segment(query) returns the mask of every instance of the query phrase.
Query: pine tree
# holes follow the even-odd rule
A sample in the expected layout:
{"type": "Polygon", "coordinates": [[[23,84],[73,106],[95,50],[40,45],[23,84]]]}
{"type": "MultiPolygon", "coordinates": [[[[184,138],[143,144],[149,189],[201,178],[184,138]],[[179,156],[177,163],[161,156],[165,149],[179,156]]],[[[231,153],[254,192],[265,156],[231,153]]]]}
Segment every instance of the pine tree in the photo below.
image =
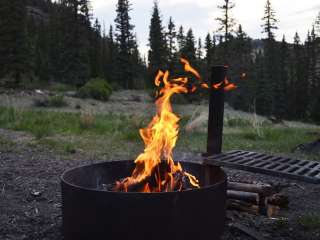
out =
{"type": "Polygon", "coordinates": [[[12,87],[17,87],[21,84],[23,80],[30,79],[31,75],[30,70],[30,66],[28,62],[28,41],[26,29],[26,7],[25,0],[1,0],[0,3],[0,61],[1,68],[0,73],[0,84],[6,85],[12,87]]]}
{"type": "MultiPolygon", "coordinates": [[[[317,58],[320,58],[319,55],[318,53],[317,55],[317,43],[318,41],[315,32],[315,27],[313,26],[311,33],[309,37],[307,37],[308,41],[306,44],[309,48],[309,59],[308,66],[310,67],[309,70],[310,71],[308,75],[309,77],[310,87],[313,87],[311,88],[316,89],[317,83],[317,73],[316,69],[317,65],[317,58]]],[[[320,75],[318,75],[319,81],[320,84],[320,75]]],[[[319,23],[319,28],[320,26],[320,21],[319,23]]]]}
{"type": "Polygon", "coordinates": [[[308,117],[311,117],[313,105],[313,101],[314,97],[312,96],[316,96],[316,92],[314,91],[316,90],[315,73],[314,71],[316,64],[315,65],[316,60],[316,56],[314,40],[315,38],[314,26],[313,25],[312,32],[308,31],[305,43],[304,45],[306,57],[307,75],[309,89],[308,90],[308,94],[310,97],[310,101],[307,107],[308,107],[308,112],[307,110],[308,117]]]}
{"type": "Polygon", "coordinates": [[[320,11],[319,14],[315,22],[314,29],[315,29],[312,33],[312,40],[314,44],[315,52],[315,65],[316,65],[314,70],[315,78],[316,85],[320,87],[320,11]]]}
{"type": "Polygon", "coordinates": [[[224,38],[223,49],[223,53],[222,60],[224,64],[228,64],[229,58],[229,41],[231,40],[232,36],[233,28],[235,24],[235,20],[232,16],[232,10],[235,6],[235,5],[232,0],[222,0],[224,1],[223,5],[219,5],[218,8],[223,10],[222,11],[223,13],[222,17],[220,17],[216,18],[220,27],[219,27],[218,31],[222,33],[224,38]]]}
{"type": "Polygon", "coordinates": [[[288,90],[289,68],[289,50],[288,45],[285,39],[285,35],[283,37],[280,48],[280,67],[281,65],[280,72],[280,77],[275,87],[275,100],[276,98],[275,105],[274,114],[276,118],[280,120],[284,119],[287,115],[288,97],[288,90]]]}
{"type": "Polygon", "coordinates": [[[278,22],[275,16],[275,12],[272,7],[270,0],[267,0],[265,8],[264,17],[261,19],[264,21],[263,28],[263,32],[267,33],[267,38],[264,42],[264,72],[265,70],[264,77],[265,78],[263,81],[266,85],[262,91],[266,92],[262,94],[266,99],[264,100],[265,104],[264,106],[257,106],[257,108],[262,107],[264,110],[263,114],[270,115],[274,113],[275,105],[275,93],[276,85],[279,81],[280,75],[279,56],[278,55],[279,53],[277,45],[274,38],[275,36],[273,31],[277,28],[276,23],[278,22]]]}
{"type": "Polygon", "coordinates": [[[315,22],[314,29],[312,33],[312,43],[314,50],[314,67],[312,68],[313,76],[313,89],[311,101],[310,106],[311,104],[311,111],[310,111],[312,119],[317,122],[320,123],[320,110],[319,112],[320,106],[320,12],[315,22]]]}
{"type": "Polygon", "coordinates": [[[197,50],[196,48],[196,57],[198,62],[201,62],[203,55],[203,51],[202,40],[200,37],[198,40],[197,50]]]}
{"type": "Polygon", "coordinates": [[[107,37],[105,32],[103,35],[103,65],[104,75],[107,80],[114,83],[114,85],[118,84],[120,87],[119,83],[115,83],[116,68],[116,63],[118,52],[118,47],[115,41],[114,40],[114,36],[113,27],[114,26],[110,25],[108,35],[107,37]]]}
{"type": "Polygon", "coordinates": [[[98,20],[99,19],[96,19],[93,26],[93,30],[91,34],[91,61],[90,59],[91,67],[91,77],[95,78],[100,77],[104,77],[103,72],[103,67],[102,52],[103,54],[102,46],[103,48],[101,33],[101,26],[98,20]]]}
{"type": "Polygon", "coordinates": [[[292,66],[292,72],[290,88],[291,104],[290,108],[291,110],[291,117],[298,119],[306,119],[306,114],[308,99],[308,81],[306,77],[306,72],[305,70],[307,66],[305,64],[304,50],[301,44],[301,40],[297,32],[294,37],[293,53],[292,66]]]}
{"type": "Polygon", "coordinates": [[[278,29],[277,25],[276,25],[278,21],[275,16],[275,12],[271,4],[271,0],[267,0],[265,7],[264,16],[262,19],[263,22],[264,20],[264,24],[262,25],[263,29],[263,33],[266,33],[269,40],[270,39],[274,39],[274,33],[273,31],[278,29]]]}
{"type": "Polygon", "coordinates": [[[131,6],[128,0],[118,0],[116,12],[117,12],[117,16],[115,20],[116,30],[116,38],[119,48],[119,52],[117,58],[117,64],[116,77],[118,82],[122,87],[127,88],[133,88],[133,81],[134,75],[132,63],[132,55],[136,44],[133,31],[134,27],[130,22],[131,18],[130,18],[129,14],[131,10],[130,6],[131,6]]]}
{"type": "MultiPolygon", "coordinates": [[[[90,18],[91,18],[90,9],[90,2],[87,0],[61,0],[61,4],[57,17],[56,15],[58,37],[57,41],[52,43],[52,45],[57,45],[58,49],[57,48],[58,55],[54,54],[58,61],[55,74],[57,79],[61,79],[66,83],[81,86],[89,80],[90,76],[90,48],[89,35],[91,27],[90,18]]],[[[51,38],[55,39],[56,37],[51,38]]]]}
{"type": "Polygon", "coordinates": [[[204,64],[205,66],[203,67],[204,71],[202,74],[205,80],[209,78],[209,73],[211,72],[211,68],[213,64],[215,51],[215,43],[214,38],[212,38],[210,34],[209,32],[206,36],[204,46],[205,55],[204,58],[204,64]]]}
{"type": "Polygon", "coordinates": [[[314,32],[317,37],[320,37],[320,12],[319,12],[317,17],[316,18],[314,26],[314,32]]]}
{"type": "MultiPolygon", "coordinates": [[[[239,25],[237,30],[235,33],[235,37],[230,43],[230,47],[235,57],[230,59],[230,63],[232,67],[230,70],[230,74],[232,78],[238,79],[240,73],[247,73],[251,71],[252,65],[252,58],[251,54],[252,52],[251,45],[251,41],[247,35],[242,29],[242,25],[239,25]]],[[[231,105],[237,109],[248,111],[253,102],[254,96],[254,92],[253,79],[251,78],[244,81],[238,82],[239,88],[227,97],[228,101],[231,105]]]]}
{"type": "Polygon", "coordinates": [[[167,38],[168,54],[169,70],[173,71],[175,60],[176,62],[176,57],[177,47],[176,49],[177,34],[175,29],[175,25],[172,19],[172,17],[170,17],[167,29],[166,38],[167,38]]]}
{"type": "Polygon", "coordinates": [[[207,75],[203,73],[207,72],[206,71],[206,64],[204,64],[203,51],[202,39],[200,38],[198,38],[196,50],[196,57],[195,66],[199,72],[203,77],[207,75]]]}
{"type": "Polygon", "coordinates": [[[179,53],[183,52],[182,51],[185,46],[186,38],[184,33],[184,29],[182,25],[179,28],[177,36],[178,48],[179,53]]]}
{"type": "Polygon", "coordinates": [[[212,62],[212,44],[213,46],[210,33],[209,32],[206,36],[205,41],[205,47],[204,45],[205,51],[205,57],[207,68],[208,70],[212,62]]]}
{"type": "Polygon", "coordinates": [[[186,38],[185,36],[185,41],[184,46],[181,51],[181,56],[187,59],[191,62],[195,62],[196,58],[196,54],[195,39],[192,29],[190,28],[187,33],[186,38]]]}
{"type": "Polygon", "coordinates": [[[219,17],[215,19],[219,22],[220,27],[219,27],[218,31],[220,31],[223,33],[225,42],[229,42],[227,41],[230,40],[230,36],[232,31],[235,24],[235,20],[232,16],[231,12],[235,5],[232,0],[222,0],[224,1],[223,5],[219,5],[218,8],[221,9],[222,9],[223,15],[222,17],[219,17]]]}
{"type": "Polygon", "coordinates": [[[149,64],[150,84],[153,80],[155,75],[159,69],[163,70],[167,68],[168,57],[167,50],[167,44],[166,42],[164,30],[162,24],[162,19],[161,21],[158,4],[155,0],[153,10],[150,27],[149,39],[149,43],[150,49],[148,54],[149,64]]]}
{"type": "Polygon", "coordinates": [[[135,43],[134,50],[132,56],[132,63],[134,71],[134,87],[138,89],[145,89],[150,82],[148,80],[148,70],[147,65],[145,59],[142,58],[138,49],[138,45],[136,44],[135,43]]]}
{"type": "Polygon", "coordinates": [[[271,87],[271,85],[266,76],[267,72],[265,64],[265,60],[262,54],[263,53],[258,53],[256,57],[256,78],[257,84],[256,82],[255,101],[255,109],[257,113],[263,115],[270,116],[272,112],[272,105],[273,101],[272,97],[273,93],[271,87]]]}

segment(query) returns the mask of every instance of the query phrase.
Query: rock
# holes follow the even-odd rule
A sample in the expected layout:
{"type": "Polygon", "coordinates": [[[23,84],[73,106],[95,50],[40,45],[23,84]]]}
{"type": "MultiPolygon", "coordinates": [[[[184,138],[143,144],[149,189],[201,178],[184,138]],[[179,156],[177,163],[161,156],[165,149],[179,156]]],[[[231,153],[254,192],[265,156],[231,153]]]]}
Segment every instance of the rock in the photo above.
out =
{"type": "Polygon", "coordinates": [[[37,197],[41,196],[42,192],[40,191],[35,190],[33,189],[30,193],[32,196],[37,197]]]}
{"type": "Polygon", "coordinates": [[[35,93],[39,94],[44,95],[44,92],[42,90],[38,89],[37,90],[36,88],[35,93]]]}
{"type": "Polygon", "coordinates": [[[313,142],[302,144],[298,145],[295,149],[294,147],[294,152],[310,153],[315,154],[319,154],[320,152],[320,139],[317,140],[313,142]]]}

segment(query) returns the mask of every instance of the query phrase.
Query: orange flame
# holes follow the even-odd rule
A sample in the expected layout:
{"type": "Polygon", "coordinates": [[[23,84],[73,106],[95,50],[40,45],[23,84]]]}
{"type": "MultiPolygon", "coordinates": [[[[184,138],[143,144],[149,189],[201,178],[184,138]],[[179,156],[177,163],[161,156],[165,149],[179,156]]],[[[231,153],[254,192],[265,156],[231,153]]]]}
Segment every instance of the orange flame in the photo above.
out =
{"type": "MultiPolygon", "coordinates": [[[[188,82],[188,77],[183,77],[169,80],[169,71],[164,72],[159,71],[155,79],[155,85],[159,87],[162,83],[163,86],[158,93],[159,98],[156,101],[157,113],[149,124],[147,128],[140,130],[140,134],[145,144],[145,148],[143,153],[139,155],[135,161],[136,166],[131,176],[116,184],[115,189],[119,191],[128,191],[129,186],[139,186],[138,191],[145,192],[155,192],[181,190],[182,188],[181,184],[175,181],[175,175],[179,174],[185,176],[193,187],[199,188],[199,181],[192,175],[183,171],[181,165],[173,161],[173,148],[175,147],[178,137],[179,127],[178,123],[180,118],[176,115],[173,112],[170,100],[174,94],[185,93],[189,91],[186,85],[188,82]],[[161,172],[160,166],[163,160],[166,164],[167,171],[165,173],[161,172]],[[151,178],[155,179],[156,184],[150,184],[151,178]]],[[[181,61],[184,65],[185,71],[193,74],[197,79],[201,79],[199,73],[193,68],[191,66],[187,60],[181,58],[181,61]]],[[[195,91],[197,87],[193,87],[190,91],[195,91]]]]}
{"type": "MultiPolygon", "coordinates": [[[[159,71],[155,79],[155,85],[158,87],[163,86],[157,93],[158,98],[155,103],[156,104],[157,112],[148,126],[144,129],[140,129],[140,134],[144,142],[145,146],[144,152],[139,155],[135,161],[136,166],[131,176],[121,181],[116,182],[114,190],[127,192],[132,190],[140,192],[156,192],[181,191],[183,188],[181,179],[184,178],[194,188],[200,188],[199,182],[196,177],[184,171],[179,163],[175,163],[173,159],[173,150],[178,139],[179,127],[178,123],[180,119],[173,111],[170,100],[174,94],[193,92],[197,90],[197,86],[192,86],[190,90],[187,85],[189,80],[187,77],[182,77],[173,79],[169,79],[169,71],[159,71]],[[177,178],[181,180],[179,182],[177,178]]],[[[181,62],[184,66],[184,70],[198,79],[202,88],[210,89],[209,85],[201,80],[200,74],[193,68],[187,60],[182,58],[181,62]]],[[[223,88],[227,91],[236,88],[235,84],[229,82],[227,78],[219,84],[213,84],[212,89],[218,89],[223,88]]]]}
{"type": "Polygon", "coordinates": [[[180,59],[180,60],[183,65],[184,63],[184,69],[185,71],[193,74],[196,78],[200,80],[201,78],[199,73],[192,67],[188,61],[189,60],[187,60],[183,58],[180,59]]]}

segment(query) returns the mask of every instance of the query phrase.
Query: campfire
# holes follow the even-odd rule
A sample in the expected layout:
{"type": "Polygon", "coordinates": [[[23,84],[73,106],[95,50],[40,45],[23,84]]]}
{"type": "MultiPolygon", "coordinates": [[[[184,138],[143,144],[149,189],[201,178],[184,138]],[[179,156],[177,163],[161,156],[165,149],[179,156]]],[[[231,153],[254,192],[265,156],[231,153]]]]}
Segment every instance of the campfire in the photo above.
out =
{"type": "Polygon", "coordinates": [[[174,94],[181,94],[192,93],[196,91],[198,87],[217,89],[224,87],[227,91],[235,89],[237,85],[229,82],[226,77],[222,82],[211,85],[201,80],[200,74],[194,69],[186,59],[181,58],[181,64],[183,64],[185,72],[190,74],[197,79],[197,84],[190,84],[190,80],[187,76],[171,79],[169,71],[159,71],[155,79],[155,85],[161,89],[157,93],[156,107],[158,111],[147,127],[140,130],[140,134],[144,142],[145,146],[144,152],[138,156],[135,162],[136,165],[132,175],[109,186],[108,189],[112,191],[131,192],[161,192],[180,191],[193,188],[199,188],[200,184],[197,178],[184,170],[179,163],[175,163],[173,159],[173,150],[178,139],[179,127],[179,118],[173,111],[171,103],[171,99],[174,94]]]}
{"type": "MultiPolygon", "coordinates": [[[[140,134],[145,144],[144,152],[138,156],[135,160],[111,161],[74,168],[66,171],[61,177],[62,197],[63,233],[65,240],[108,239],[146,239],[161,240],[168,238],[177,240],[194,239],[203,240],[207,239],[220,240],[226,224],[226,210],[236,211],[273,217],[282,208],[286,208],[289,202],[288,198],[280,192],[281,188],[269,184],[238,180],[231,177],[229,183],[226,175],[221,166],[229,167],[237,169],[317,183],[319,182],[319,163],[269,155],[268,154],[236,150],[225,153],[221,152],[222,142],[224,105],[224,92],[238,87],[227,78],[227,66],[213,66],[210,82],[203,81],[198,73],[185,59],[181,59],[185,72],[195,78],[195,83],[191,83],[191,78],[187,76],[171,79],[168,71],[164,72],[160,71],[155,79],[155,84],[159,89],[156,102],[157,112],[147,127],[140,130],[140,134]],[[178,138],[180,118],[173,111],[170,100],[174,94],[189,93],[195,92],[199,88],[210,89],[209,107],[207,153],[201,157],[181,158],[179,163],[174,162],[172,153],[178,138]]],[[[251,236],[257,236],[239,225],[230,225],[251,236]]],[[[244,78],[246,74],[241,74],[240,79],[244,78]]]]}
{"type": "MultiPolygon", "coordinates": [[[[219,167],[207,164],[198,159],[179,159],[179,164],[173,161],[173,150],[178,139],[180,118],[172,111],[171,98],[176,94],[183,94],[192,93],[201,88],[210,89],[210,98],[223,97],[224,91],[235,89],[236,85],[230,82],[226,77],[227,68],[223,66],[213,67],[211,81],[204,81],[186,59],[181,59],[181,63],[184,67],[185,75],[177,78],[171,78],[168,71],[159,71],[155,79],[155,85],[160,88],[157,93],[156,108],[156,114],[146,128],[140,130],[140,134],[145,144],[145,149],[135,160],[113,161],[79,167],[67,171],[61,176],[62,196],[63,233],[66,240],[106,239],[146,239],[161,240],[168,238],[177,240],[194,239],[205,240],[209,236],[214,240],[219,240],[224,230],[226,218],[227,196],[227,177],[224,171],[219,167]],[[161,229],[153,227],[161,225],[161,229]]],[[[217,125],[212,129],[222,130],[222,124],[217,119],[211,120],[211,114],[209,114],[209,123],[208,132],[211,132],[210,126],[217,125]]],[[[213,140],[213,146],[220,146],[221,141],[213,140]]],[[[217,117],[223,119],[223,114],[212,114],[217,117]]]]}

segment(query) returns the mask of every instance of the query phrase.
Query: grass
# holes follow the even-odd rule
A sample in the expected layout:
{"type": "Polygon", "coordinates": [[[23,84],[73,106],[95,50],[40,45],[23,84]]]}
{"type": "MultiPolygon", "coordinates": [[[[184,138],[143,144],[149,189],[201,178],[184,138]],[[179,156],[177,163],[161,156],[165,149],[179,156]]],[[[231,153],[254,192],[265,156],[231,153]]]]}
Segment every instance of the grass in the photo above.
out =
{"type": "MultiPolygon", "coordinates": [[[[139,129],[146,126],[151,119],[142,119],[141,117],[120,115],[98,115],[79,113],[70,113],[36,110],[30,110],[20,111],[12,108],[0,107],[0,128],[4,128],[32,133],[40,143],[67,153],[75,153],[79,149],[86,153],[93,152],[107,156],[112,152],[115,154],[125,152],[129,154],[137,154],[143,150],[143,143],[139,135],[139,129]]],[[[282,127],[274,127],[269,124],[261,124],[258,131],[247,122],[240,120],[233,120],[232,124],[229,123],[225,128],[223,150],[226,151],[236,149],[259,151],[274,154],[288,155],[307,159],[320,160],[320,156],[310,155],[302,155],[292,154],[292,149],[302,143],[314,141],[316,137],[309,134],[311,129],[282,127]]],[[[191,152],[204,152],[206,147],[207,135],[201,132],[187,132],[183,130],[187,119],[181,121],[181,128],[176,150],[191,152]]]]}
{"type": "MultiPolygon", "coordinates": [[[[304,154],[292,153],[294,148],[299,144],[314,141],[315,137],[309,134],[310,130],[302,128],[274,127],[269,124],[267,124],[260,127],[259,131],[252,127],[247,126],[239,127],[238,125],[234,127],[226,127],[223,139],[223,151],[228,151],[238,149],[252,151],[259,151],[273,154],[288,155],[294,157],[305,159],[318,160],[320,161],[320,156],[311,154],[305,155],[304,154]]],[[[207,139],[207,135],[204,133],[194,132],[192,133],[182,132],[180,140],[178,143],[177,147],[182,150],[187,151],[204,152],[207,139]]]]}
{"type": "Polygon", "coordinates": [[[74,113],[54,112],[37,110],[37,111],[28,110],[24,111],[19,111],[12,108],[0,107],[0,127],[15,130],[29,132],[39,138],[46,136],[51,136],[57,134],[64,134],[79,135],[90,132],[97,135],[112,134],[123,134],[124,138],[129,133],[136,130],[129,117],[112,115],[104,116],[106,115],[99,115],[95,116],[95,120],[90,127],[86,125],[80,113],[74,113]]]}
{"type": "Polygon", "coordinates": [[[0,107],[0,127],[20,131],[25,131],[33,134],[38,139],[39,139],[56,135],[61,135],[70,136],[68,135],[85,136],[90,135],[90,137],[103,136],[115,137],[127,141],[136,141],[140,140],[139,129],[144,126],[144,120],[137,118],[137,117],[117,115],[94,115],[87,113],[72,113],[54,112],[38,110],[34,111],[28,110],[24,111],[20,111],[12,108],[0,107]]]}
{"type": "Polygon", "coordinates": [[[73,142],[65,140],[61,140],[48,138],[41,138],[43,139],[39,139],[36,143],[37,144],[39,143],[50,148],[54,149],[59,152],[63,154],[75,154],[77,151],[77,147],[73,142]]]}

